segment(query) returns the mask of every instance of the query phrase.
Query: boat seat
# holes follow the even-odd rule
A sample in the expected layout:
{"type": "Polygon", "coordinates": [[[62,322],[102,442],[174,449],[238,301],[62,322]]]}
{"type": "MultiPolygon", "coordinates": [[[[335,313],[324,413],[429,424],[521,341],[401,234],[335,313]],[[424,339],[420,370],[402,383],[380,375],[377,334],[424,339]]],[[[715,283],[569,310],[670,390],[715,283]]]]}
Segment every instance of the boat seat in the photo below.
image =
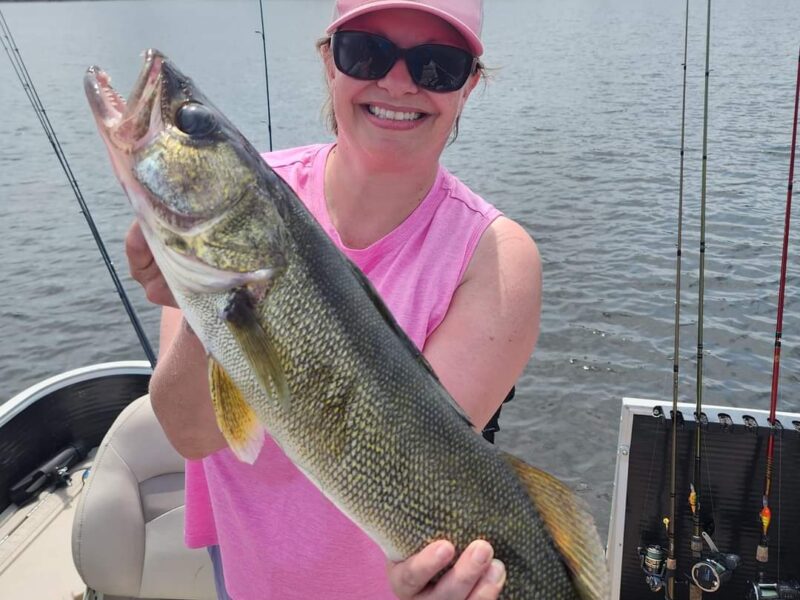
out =
{"type": "Polygon", "coordinates": [[[216,600],[212,565],[206,551],[187,549],[183,542],[184,512],[184,460],[171,446],[156,419],[147,395],[131,403],[118,417],[100,444],[77,509],[72,531],[72,553],[76,568],[87,586],[109,598],[156,598],[164,600],[216,600]]]}

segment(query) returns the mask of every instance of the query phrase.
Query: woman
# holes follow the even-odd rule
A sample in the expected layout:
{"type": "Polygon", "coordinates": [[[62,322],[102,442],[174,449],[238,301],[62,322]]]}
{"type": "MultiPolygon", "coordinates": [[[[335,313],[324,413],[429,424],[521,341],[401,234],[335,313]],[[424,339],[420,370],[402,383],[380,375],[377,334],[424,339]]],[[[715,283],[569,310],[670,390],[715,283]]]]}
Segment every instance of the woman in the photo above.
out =
{"type": "MultiPolygon", "coordinates": [[[[265,155],[265,160],[289,183],[340,249],[365,272],[410,338],[418,345],[440,379],[479,430],[490,419],[525,366],[538,337],[541,267],[536,245],[520,226],[503,216],[439,165],[440,155],[454,131],[463,107],[480,78],[482,0],[337,0],[329,38],[320,43],[334,118],[335,144],[290,149],[265,155]]],[[[151,382],[152,405],[170,441],[187,460],[187,545],[212,548],[221,598],[254,599],[494,599],[499,595],[506,574],[485,541],[475,541],[458,558],[451,543],[438,540],[404,562],[387,564],[379,548],[320,494],[269,439],[252,467],[236,460],[216,426],[208,391],[205,351],[185,323],[135,224],[126,241],[132,275],[145,287],[149,300],[163,305],[160,360],[151,382]],[[438,580],[435,575],[454,560],[455,565],[438,580]]]]}

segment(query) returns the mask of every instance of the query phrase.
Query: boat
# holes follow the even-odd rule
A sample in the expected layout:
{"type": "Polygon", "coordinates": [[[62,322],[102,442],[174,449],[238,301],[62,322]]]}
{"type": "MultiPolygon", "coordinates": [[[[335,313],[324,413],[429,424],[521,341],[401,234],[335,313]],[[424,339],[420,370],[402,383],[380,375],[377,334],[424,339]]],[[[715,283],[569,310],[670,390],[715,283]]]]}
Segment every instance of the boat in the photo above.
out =
{"type": "Polygon", "coordinates": [[[184,460],[168,443],[153,413],[146,391],[152,370],[148,361],[124,361],[93,365],[58,374],[24,390],[0,406],[0,600],[43,599],[129,600],[136,598],[215,600],[213,568],[205,551],[187,549],[183,543],[184,493],[184,460]]]}

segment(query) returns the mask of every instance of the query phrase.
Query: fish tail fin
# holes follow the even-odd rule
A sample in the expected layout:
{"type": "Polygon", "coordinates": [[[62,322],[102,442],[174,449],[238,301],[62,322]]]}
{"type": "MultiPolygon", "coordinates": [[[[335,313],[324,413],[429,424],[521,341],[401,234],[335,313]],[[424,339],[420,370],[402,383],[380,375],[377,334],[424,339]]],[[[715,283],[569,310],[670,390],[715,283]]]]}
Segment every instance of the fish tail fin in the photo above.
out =
{"type": "Polygon", "coordinates": [[[246,402],[242,393],[220,364],[213,357],[209,357],[209,386],[213,405],[218,425],[234,454],[242,461],[250,464],[254,463],[260,452],[264,439],[265,431],[258,418],[252,409],[246,402]]]}
{"type": "Polygon", "coordinates": [[[580,498],[562,482],[553,476],[532,466],[509,454],[504,454],[504,458],[513,468],[537,508],[556,547],[563,559],[571,575],[576,589],[583,600],[604,600],[608,597],[610,589],[608,569],[603,548],[592,516],[584,500],[580,498]]]}

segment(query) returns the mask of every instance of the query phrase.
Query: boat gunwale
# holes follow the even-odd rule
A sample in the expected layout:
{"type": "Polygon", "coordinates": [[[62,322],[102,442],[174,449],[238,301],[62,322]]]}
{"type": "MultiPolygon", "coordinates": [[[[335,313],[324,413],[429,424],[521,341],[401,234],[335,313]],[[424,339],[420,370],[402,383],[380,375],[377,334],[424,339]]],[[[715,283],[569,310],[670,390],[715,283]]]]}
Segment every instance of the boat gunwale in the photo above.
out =
{"type": "Polygon", "coordinates": [[[126,360],[94,364],[74,369],[52,376],[29,387],[12,397],[0,406],[0,429],[18,415],[41,399],[56,391],[68,386],[90,380],[121,375],[152,375],[152,368],[149,362],[145,360],[126,360]]]}

